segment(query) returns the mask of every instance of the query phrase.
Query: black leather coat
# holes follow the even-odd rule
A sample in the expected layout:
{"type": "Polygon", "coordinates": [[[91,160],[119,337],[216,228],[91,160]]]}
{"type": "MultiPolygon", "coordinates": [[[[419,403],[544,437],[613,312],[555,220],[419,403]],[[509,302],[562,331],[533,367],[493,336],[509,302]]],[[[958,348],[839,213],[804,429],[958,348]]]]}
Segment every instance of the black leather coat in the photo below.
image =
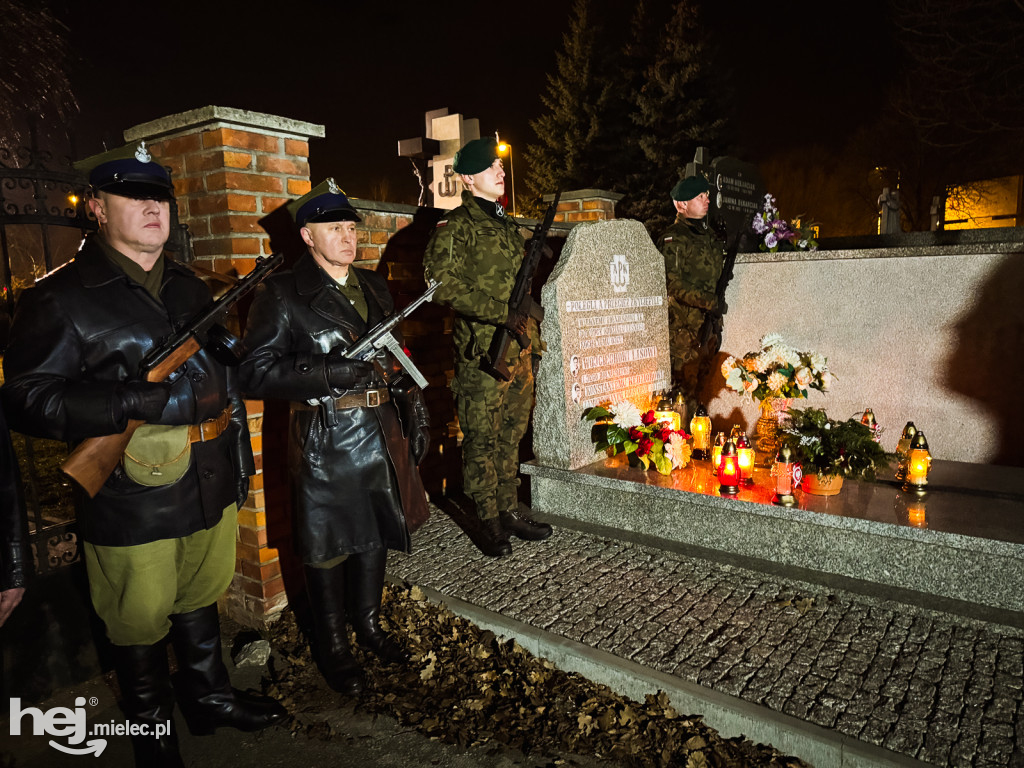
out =
{"type": "MultiPolygon", "coordinates": [[[[111,262],[91,235],[74,259],[23,293],[17,305],[4,362],[3,402],[11,429],[30,435],[74,442],[90,437],[123,432],[127,420],[113,404],[119,382],[140,377],[139,364],[148,351],[202,309],[212,299],[207,285],[186,266],[166,257],[159,303],[111,262]]],[[[136,484],[118,467],[94,499],[79,493],[78,518],[82,538],[97,545],[126,546],[167,538],[178,538],[216,525],[224,509],[237,499],[239,475],[252,475],[254,468],[244,407],[232,372],[201,350],[172,375],[171,398],[158,423],[174,425],[195,424],[218,416],[230,402],[232,410],[231,424],[216,440],[193,444],[190,469],[174,484],[152,487],[136,484]]]]}
{"type": "Polygon", "coordinates": [[[25,515],[18,476],[17,462],[12,447],[6,423],[0,409],[0,591],[24,586],[33,566],[28,540],[27,519],[25,515]]]}
{"type": "MultiPolygon", "coordinates": [[[[425,492],[410,453],[393,400],[378,406],[337,409],[335,426],[327,426],[323,410],[305,406],[307,400],[346,394],[328,386],[325,367],[326,353],[335,348],[343,349],[395,310],[385,280],[374,272],[350,267],[349,279],[357,278],[368,303],[368,318],[366,323],[308,253],[299,259],[293,270],[274,274],[259,287],[248,317],[245,339],[246,357],[240,368],[244,391],[254,397],[293,400],[289,429],[288,463],[293,485],[295,540],[297,553],[304,563],[322,562],[343,555],[383,547],[410,551],[410,538],[406,519],[423,521],[427,515],[425,492]]],[[[369,387],[386,387],[383,377],[369,387]]],[[[385,365],[394,368],[389,355],[385,365]]]]}

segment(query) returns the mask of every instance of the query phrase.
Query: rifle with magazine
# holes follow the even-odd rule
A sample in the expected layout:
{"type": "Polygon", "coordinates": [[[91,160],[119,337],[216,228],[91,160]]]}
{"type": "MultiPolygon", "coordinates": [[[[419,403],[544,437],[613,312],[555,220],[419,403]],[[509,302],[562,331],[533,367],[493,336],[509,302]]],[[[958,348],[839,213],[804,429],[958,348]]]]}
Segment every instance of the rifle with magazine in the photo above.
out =
{"type": "MultiPolygon", "coordinates": [[[[542,257],[548,232],[553,222],[560,197],[560,191],[555,194],[543,219],[535,228],[526,249],[526,253],[520,267],[508,301],[510,317],[517,315],[524,319],[532,317],[541,323],[544,316],[544,308],[531,297],[532,280],[542,257]]],[[[511,342],[514,337],[522,349],[526,349],[530,342],[524,331],[509,327],[510,322],[496,328],[487,356],[481,362],[480,369],[497,379],[510,382],[512,375],[505,359],[511,342]]]]}
{"type": "MultiPolygon", "coordinates": [[[[284,254],[278,253],[257,260],[254,269],[238,281],[222,295],[209,303],[179,330],[168,337],[147,353],[140,364],[140,373],[145,380],[151,382],[164,381],[198,351],[205,347],[219,360],[226,363],[237,350],[238,341],[217,323],[240,299],[250,292],[284,261],[284,254]]],[[[72,452],[60,469],[73,479],[92,497],[96,495],[120,461],[134,433],[145,422],[132,419],[123,433],[88,438],[80,443],[72,452]]]]}

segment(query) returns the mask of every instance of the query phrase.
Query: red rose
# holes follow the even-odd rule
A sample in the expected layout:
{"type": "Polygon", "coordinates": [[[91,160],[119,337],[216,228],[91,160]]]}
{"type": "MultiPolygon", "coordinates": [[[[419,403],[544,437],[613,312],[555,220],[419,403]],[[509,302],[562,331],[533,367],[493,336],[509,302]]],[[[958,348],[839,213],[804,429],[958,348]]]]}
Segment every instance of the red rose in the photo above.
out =
{"type": "Polygon", "coordinates": [[[652,436],[655,437],[663,442],[668,442],[669,438],[673,431],[671,428],[663,428],[655,432],[654,432],[652,436]]]}
{"type": "Polygon", "coordinates": [[[636,427],[630,427],[628,433],[629,439],[635,442],[639,441],[643,437],[643,433],[636,427]]]}
{"type": "Polygon", "coordinates": [[[649,437],[643,436],[639,441],[639,445],[637,451],[637,455],[640,457],[645,456],[649,454],[653,445],[652,441],[649,437]]]}
{"type": "Polygon", "coordinates": [[[653,410],[651,410],[642,415],[641,420],[644,425],[650,425],[656,422],[656,418],[653,410]]]}
{"type": "Polygon", "coordinates": [[[681,429],[677,430],[676,429],[676,433],[680,435],[684,440],[687,440],[691,438],[691,435],[686,432],[685,430],[681,429]]]}

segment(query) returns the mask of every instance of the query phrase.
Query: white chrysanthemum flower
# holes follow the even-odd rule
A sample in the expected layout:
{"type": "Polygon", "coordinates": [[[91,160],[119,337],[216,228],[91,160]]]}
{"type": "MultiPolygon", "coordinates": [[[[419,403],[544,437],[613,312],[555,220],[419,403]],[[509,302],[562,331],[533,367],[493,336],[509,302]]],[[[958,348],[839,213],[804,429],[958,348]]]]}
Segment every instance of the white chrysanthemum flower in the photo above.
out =
{"type": "Polygon", "coordinates": [[[816,373],[819,373],[826,370],[827,358],[819,353],[812,353],[809,360],[811,369],[816,373]]]}
{"type": "Polygon", "coordinates": [[[728,374],[726,380],[726,385],[731,389],[737,392],[743,392],[744,390],[742,370],[738,367],[733,367],[728,374]]]}
{"type": "Polygon", "coordinates": [[[664,447],[665,453],[672,463],[673,468],[681,468],[685,466],[689,463],[692,453],[692,447],[679,434],[673,433],[664,447]]]}
{"type": "Polygon", "coordinates": [[[789,347],[785,347],[781,354],[783,362],[794,367],[794,368],[800,364],[801,360],[800,353],[797,351],[789,347]]]}
{"type": "Polygon", "coordinates": [[[764,352],[756,357],[754,369],[759,373],[763,373],[767,371],[769,367],[774,361],[774,354],[769,352],[764,352]]]}
{"type": "Polygon", "coordinates": [[[736,359],[732,356],[730,356],[722,363],[721,370],[723,377],[728,377],[732,371],[736,368],[736,359]]]}
{"type": "Polygon", "coordinates": [[[776,346],[785,346],[784,339],[781,334],[775,333],[768,333],[761,339],[760,343],[762,349],[767,349],[776,346]]]}
{"type": "Polygon", "coordinates": [[[768,376],[767,383],[768,386],[772,391],[777,392],[781,391],[782,387],[786,385],[787,381],[786,377],[776,371],[772,373],[768,376]]]}
{"type": "Polygon", "coordinates": [[[631,426],[638,426],[641,422],[641,414],[638,408],[632,403],[628,401],[623,401],[612,405],[611,410],[615,417],[615,421],[620,427],[627,428],[631,426]]]}

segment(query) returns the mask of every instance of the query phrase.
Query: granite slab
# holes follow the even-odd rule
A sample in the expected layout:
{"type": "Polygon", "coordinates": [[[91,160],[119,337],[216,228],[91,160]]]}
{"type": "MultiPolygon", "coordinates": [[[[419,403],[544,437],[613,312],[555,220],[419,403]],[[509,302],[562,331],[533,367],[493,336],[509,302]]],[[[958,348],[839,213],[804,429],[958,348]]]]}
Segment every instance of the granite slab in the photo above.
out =
{"type": "Polygon", "coordinates": [[[668,476],[629,467],[623,456],[618,455],[570,472],[529,462],[521,467],[531,478],[532,505],[538,511],[604,527],[753,558],[1015,611],[1024,611],[1024,469],[935,461],[926,497],[905,492],[893,481],[863,482],[847,480],[841,495],[823,498],[797,491],[797,505],[790,508],[771,505],[770,477],[766,469],[755,470],[755,485],[732,496],[723,496],[707,462],[697,462],[668,476]]]}

